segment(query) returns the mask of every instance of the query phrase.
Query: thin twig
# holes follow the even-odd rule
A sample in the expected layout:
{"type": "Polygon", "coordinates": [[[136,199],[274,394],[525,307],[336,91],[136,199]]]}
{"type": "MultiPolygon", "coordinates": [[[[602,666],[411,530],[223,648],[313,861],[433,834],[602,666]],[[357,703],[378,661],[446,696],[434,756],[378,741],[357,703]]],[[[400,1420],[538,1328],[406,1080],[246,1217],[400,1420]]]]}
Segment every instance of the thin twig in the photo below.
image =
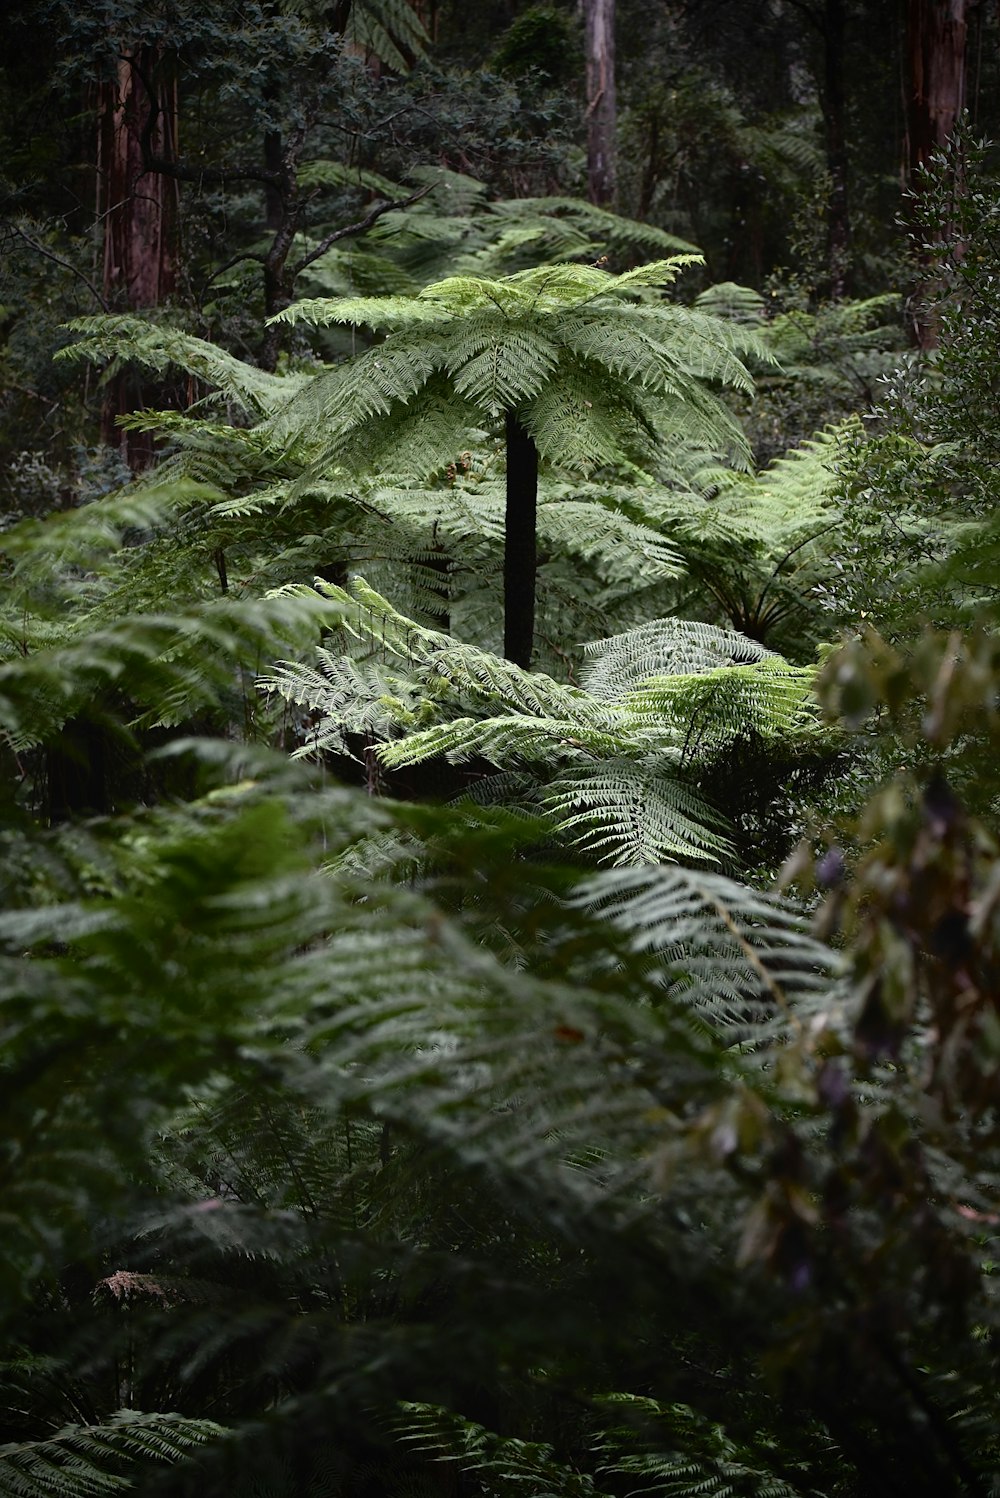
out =
{"type": "Polygon", "coordinates": [[[43,257],[68,270],[84,283],[105,312],[111,311],[109,304],[87,275],[69,261],[39,243],[13,223],[9,223],[9,229],[43,257]]]}

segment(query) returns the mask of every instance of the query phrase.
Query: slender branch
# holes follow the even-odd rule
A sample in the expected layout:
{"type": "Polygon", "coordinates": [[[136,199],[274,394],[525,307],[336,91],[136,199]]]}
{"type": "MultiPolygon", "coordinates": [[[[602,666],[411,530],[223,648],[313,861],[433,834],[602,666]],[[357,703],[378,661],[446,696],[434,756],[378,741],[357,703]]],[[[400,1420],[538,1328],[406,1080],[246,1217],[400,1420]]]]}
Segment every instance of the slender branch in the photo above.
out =
{"type": "Polygon", "coordinates": [[[105,312],[110,312],[109,304],[87,275],[69,261],[51,251],[31,237],[15,224],[11,223],[7,227],[41,256],[68,270],[84,283],[105,312]]]}
{"type": "Polygon", "coordinates": [[[332,232],[326,236],[316,248],[296,263],[291,269],[291,276],[293,280],[306,268],[330,249],[333,244],[345,238],[362,233],[370,228],[387,212],[407,208],[424,197],[431,191],[434,184],[429,184],[405,199],[377,202],[362,220],[332,232]]]}

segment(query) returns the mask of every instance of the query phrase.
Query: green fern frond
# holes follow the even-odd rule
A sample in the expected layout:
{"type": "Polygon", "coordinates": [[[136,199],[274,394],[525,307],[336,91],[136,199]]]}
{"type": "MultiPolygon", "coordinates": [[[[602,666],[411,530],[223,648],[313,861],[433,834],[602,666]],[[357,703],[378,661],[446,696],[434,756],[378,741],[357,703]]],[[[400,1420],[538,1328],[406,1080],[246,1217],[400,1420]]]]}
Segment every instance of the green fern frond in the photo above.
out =
{"type": "Polygon", "coordinates": [[[363,54],[378,58],[397,71],[406,73],[425,52],[429,39],[417,11],[408,0],[355,0],[350,8],[344,32],[345,41],[357,48],[363,54]]]}
{"type": "Polygon", "coordinates": [[[555,819],[556,833],[604,864],[615,867],[665,863],[676,860],[716,862],[731,855],[731,846],[717,813],[704,798],[674,775],[663,773],[663,759],[655,766],[613,754],[596,765],[575,767],[554,777],[541,791],[541,803],[555,819]]]}
{"type": "Polygon", "coordinates": [[[537,327],[512,323],[505,328],[501,338],[493,321],[471,317],[461,324],[449,350],[448,365],[457,392],[491,417],[497,417],[509,409],[519,409],[525,401],[535,398],[558,362],[559,350],[537,327]]]}
{"type": "Polygon", "coordinates": [[[714,672],[717,668],[763,662],[773,654],[764,647],[735,632],[694,621],[666,618],[649,622],[623,634],[587,643],[585,649],[588,659],[582,678],[583,686],[594,696],[610,702],[620,701],[643,683],[655,677],[673,677],[714,672]]]}
{"type": "Polygon", "coordinates": [[[714,316],[723,317],[736,322],[758,326],[764,321],[766,303],[760,293],[753,289],[733,282],[723,282],[712,285],[698,294],[694,303],[695,307],[714,316]]]}
{"type": "Polygon", "coordinates": [[[302,163],[298,170],[297,180],[300,187],[309,188],[320,186],[355,187],[380,196],[390,201],[405,196],[405,188],[372,170],[326,159],[312,159],[302,163]]]}
{"type": "Polygon", "coordinates": [[[502,1437],[450,1410],[426,1404],[402,1402],[394,1426],[396,1437],[414,1452],[432,1455],[436,1460],[457,1462],[466,1471],[472,1473],[483,1491],[503,1498],[513,1490],[529,1492],[537,1498],[602,1498],[590,1474],[574,1469],[559,1460],[552,1446],[511,1437],[502,1437]]]}
{"type": "Polygon", "coordinates": [[[294,303],[272,317],[268,322],[323,327],[341,324],[371,327],[376,330],[404,328],[412,324],[440,322],[440,312],[417,296],[384,295],[369,297],[307,298],[294,303]]]}
{"type": "Polygon", "coordinates": [[[843,957],[813,936],[807,915],[795,904],[777,895],[762,892],[719,874],[666,866],[655,869],[623,868],[599,872],[585,880],[574,897],[586,909],[599,912],[621,931],[635,951],[659,954],[666,960],[663,981],[699,1011],[729,1025],[746,1026],[750,1004],[762,1012],[797,1016],[803,1021],[825,1007],[831,1020],[848,1001],[843,957]]]}
{"type": "Polygon", "coordinates": [[[135,1491],[135,1479],[149,1463],[181,1463],[206,1443],[225,1437],[226,1429],[209,1420],[188,1418],[177,1414],[149,1414],[123,1409],[102,1425],[66,1426],[47,1439],[0,1446],[0,1493],[6,1498],[96,1498],[100,1495],[135,1491]]]}
{"type": "Polygon", "coordinates": [[[160,375],[172,366],[179,367],[219,391],[253,417],[267,416],[306,384],[309,376],[299,373],[274,374],[243,362],[212,343],[175,329],[150,323],[132,314],[97,316],[77,319],[66,326],[80,338],[57,353],[56,357],[68,361],[112,362],[112,368],[127,360],[160,375]]]}

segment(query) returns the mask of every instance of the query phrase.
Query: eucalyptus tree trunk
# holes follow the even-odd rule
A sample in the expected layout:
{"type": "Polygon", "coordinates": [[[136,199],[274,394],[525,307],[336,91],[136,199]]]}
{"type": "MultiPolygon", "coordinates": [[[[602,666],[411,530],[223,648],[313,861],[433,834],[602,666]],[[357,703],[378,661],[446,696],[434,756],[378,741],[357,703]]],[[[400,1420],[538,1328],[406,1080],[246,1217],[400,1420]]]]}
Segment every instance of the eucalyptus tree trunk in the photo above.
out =
{"type": "Polygon", "coordinates": [[[504,573],[504,656],[525,669],[530,669],[534,632],[535,598],[537,558],[537,499],[538,455],[534,441],[513,411],[506,412],[506,495],[504,573]]]}
{"type": "Polygon", "coordinates": [[[585,33],[588,165],[588,194],[591,202],[599,206],[613,206],[616,192],[616,107],[614,30],[615,16],[615,0],[581,0],[585,33]]]}
{"type": "MultiPolygon", "coordinates": [[[[908,0],[906,42],[908,65],[906,168],[911,189],[919,194],[921,184],[920,169],[926,166],[933,153],[947,143],[966,104],[966,60],[969,18],[979,7],[982,0],[908,0]]],[[[937,341],[937,318],[929,303],[933,301],[933,275],[931,271],[924,289],[924,304],[918,308],[914,324],[915,339],[922,348],[933,348],[937,341]]],[[[948,225],[940,225],[943,239],[950,238],[948,225]]]]}
{"type": "Polygon", "coordinates": [[[932,153],[948,140],[965,105],[968,20],[982,0],[907,0],[907,50],[909,70],[909,89],[907,128],[908,170],[912,184],[917,170],[926,165],[932,153]]]}
{"type": "MultiPolygon", "coordinates": [[[[176,73],[172,61],[158,44],[141,44],[120,57],[116,79],[100,86],[98,148],[98,217],[104,228],[103,294],[108,307],[140,311],[158,306],[177,289],[178,182],[160,172],[147,170],[149,151],[168,160],[175,159],[178,117],[176,73]]],[[[116,426],[116,418],[151,400],[151,394],[133,371],[123,371],[110,380],[105,389],[101,421],[103,442],[119,447],[133,472],[148,466],[153,456],[153,439],[145,433],[124,433],[116,426]]]]}

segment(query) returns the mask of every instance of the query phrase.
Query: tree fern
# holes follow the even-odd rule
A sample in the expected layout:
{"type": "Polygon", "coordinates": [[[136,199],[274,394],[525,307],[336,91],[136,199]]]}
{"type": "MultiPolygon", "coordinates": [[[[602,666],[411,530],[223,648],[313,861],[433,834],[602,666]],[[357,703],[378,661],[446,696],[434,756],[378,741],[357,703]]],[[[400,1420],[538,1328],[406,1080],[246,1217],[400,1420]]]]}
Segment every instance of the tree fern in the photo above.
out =
{"type": "Polygon", "coordinates": [[[446,387],[454,391],[460,416],[475,411],[494,421],[504,416],[507,442],[507,494],[505,588],[509,621],[505,652],[526,665],[533,636],[537,474],[538,455],[555,464],[587,467],[648,450],[655,440],[659,414],[689,415],[693,431],[712,434],[738,451],[742,440],[737,426],[704,380],[746,387],[749,380],[740,356],[760,346],[734,326],[657,301],[633,307],[626,299],[671,282],[690,257],[679,256],[615,276],[594,267],[555,264],[499,278],[453,276],[423,288],[413,304],[437,311],[436,320],[411,311],[396,297],[378,314],[369,299],[336,301],[328,311],[313,303],[289,308],[283,320],[387,321],[392,329],[384,341],[343,368],[320,376],[285,408],[271,427],[275,441],[322,424],[328,434],[321,465],[343,461],[374,416],[391,416],[394,406],[411,407],[419,420],[428,397],[440,420],[446,387]],[[431,382],[436,371],[448,382],[431,382]]]}

